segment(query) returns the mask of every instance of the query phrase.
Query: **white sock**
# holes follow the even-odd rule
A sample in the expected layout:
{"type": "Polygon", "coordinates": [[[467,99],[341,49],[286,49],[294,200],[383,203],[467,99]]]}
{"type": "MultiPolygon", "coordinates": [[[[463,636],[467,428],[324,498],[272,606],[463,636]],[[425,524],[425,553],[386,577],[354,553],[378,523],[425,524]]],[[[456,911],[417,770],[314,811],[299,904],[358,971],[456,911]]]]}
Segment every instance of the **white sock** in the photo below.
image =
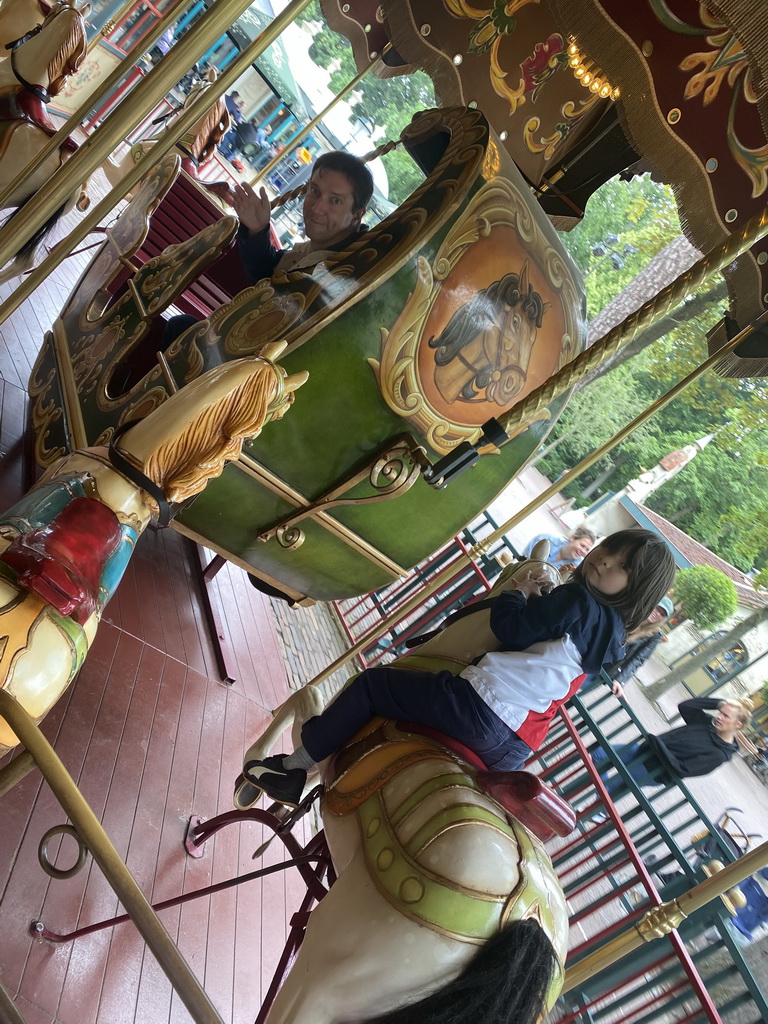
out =
{"type": "Polygon", "coordinates": [[[284,757],[283,766],[287,769],[302,769],[308,772],[316,763],[303,746],[299,746],[293,753],[284,757]]]}

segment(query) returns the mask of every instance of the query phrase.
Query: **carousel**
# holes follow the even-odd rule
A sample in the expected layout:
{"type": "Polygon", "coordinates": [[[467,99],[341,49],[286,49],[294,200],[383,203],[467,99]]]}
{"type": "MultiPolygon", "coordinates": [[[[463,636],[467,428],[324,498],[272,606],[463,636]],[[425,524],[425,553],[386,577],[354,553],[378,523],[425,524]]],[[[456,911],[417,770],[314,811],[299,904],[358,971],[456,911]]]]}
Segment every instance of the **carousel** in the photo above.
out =
{"type": "MultiPolygon", "coordinates": [[[[244,0],[161,6],[126,4],[88,41],[88,5],[1,0],[0,94],[5,97],[0,187],[9,216],[0,235],[0,325],[33,324],[23,313],[77,250],[81,273],[38,337],[23,339],[30,358],[23,472],[9,485],[0,524],[1,631],[0,790],[12,811],[5,902],[14,891],[12,866],[33,841],[28,822],[68,817],[72,825],[54,826],[100,867],[110,890],[87,909],[88,924],[64,936],[36,918],[23,964],[15,957],[0,989],[2,1020],[83,1020],[62,950],[111,941],[116,955],[102,971],[119,994],[120,957],[137,957],[127,940],[112,940],[114,892],[176,991],[173,1019],[313,1024],[380,1019],[462,978],[471,979],[477,952],[506,941],[517,979],[497,1020],[536,1021],[577,985],[654,939],[768,861],[765,846],[616,935],[592,958],[569,961],[569,912],[546,843],[567,839],[577,823],[572,806],[533,773],[490,773],[472,752],[441,735],[378,720],[330,760],[295,812],[239,806],[224,813],[227,783],[186,821],[185,854],[193,865],[244,824],[283,844],[304,888],[262,1000],[210,997],[211,967],[189,964],[141,891],[154,888],[162,857],[138,884],[102,826],[108,808],[83,796],[47,723],[73,702],[107,641],[100,638],[128,613],[121,597],[145,546],[182,561],[191,542],[208,552],[207,580],[234,567],[261,593],[303,605],[368,594],[406,576],[483,511],[535,455],[579,380],[720,271],[728,283],[729,308],[708,339],[709,357],[670,392],[464,557],[467,563],[706,372],[747,379],[768,373],[768,339],[763,324],[768,298],[768,13],[749,1],[516,0],[477,7],[459,0],[322,1],[323,17],[352,43],[358,73],[334,104],[370,73],[383,78],[426,71],[440,106],[415,113],[408,127],[369,156],[402,147],[424,179],[394,211],[308,272],[290,269],[248,285],[238,254],[230,181],[215,180],[215,151],[231,126],[224,95],[309,4],[293,0],[226,65],[203,78],[147,142],[124,145],[189,70],[249,8],[244,0]],[[587,347],[585,287],[559,236],[580,221],[592,192],[619,173],[651,173],[674,189],[685,234],[702,255],[695,265],[607,335],[587,347]],[[194,8],[191,25],[148,71],[139,59],[194,8]],[[113,24],[144,18],[146,30],[124,54],[108,43],[113,24]],[[68,977],[52,1010],[33,981],[34,966],[68,977]],[[166,323],[179,312],[196,321],[166,345],[166,323]],[[86,183],[101,168],[111,190],[96,202],[86,183]],[[544,977],[530,967],[543,941],[552,961],[544,977]],[[70,230],[52,249],[45,238],[63,216],[70,230]],[[31,788],[40,771],[61,808],[31,788]],[[323,829],[309,837],[306,816],[315,812],[323,829]],[[46,106],[70,114],[59,128],[46,106]]],[[[269,751],[284,727],[296,726],[322,709],[321,684],[389,625],[385,621],[291,696],[279,686],[257,697],[260,714],[218,736],[222,764],[269,751]]],[[[481,609],[403,661],[423,668],[463,667],[495,644],[481,609]]],[[[155,1022],[135,982],[135,1005],[113,1018],[155,1022]]],[[[448,582],[447,570],[411,598],[414,608],[448,582]]],[[[49,876],[69,878],[47,854],[48,833],[38,855],[49,876]]],[[[158,630],[152,650],[175,657],[170,631],[158,630]]],[[[101,995],[91,1019],[111,1023],[110,997],[101,995]]],[[[328,108],[292,137],[287,151],[300,146],[328,108]]],[[[559,580],[540,550],[534,566],[559,580]]],[[[302,188],[275,199],[273,210],[302,194],[302,188]]],[[[279,160],[276,156],[251,181],[257,186],[279,160]]],[[[249,941],[230,963],[237,977],[249,941]]],[[[253,660],[253,694],[262,668],[253,660]]]]}

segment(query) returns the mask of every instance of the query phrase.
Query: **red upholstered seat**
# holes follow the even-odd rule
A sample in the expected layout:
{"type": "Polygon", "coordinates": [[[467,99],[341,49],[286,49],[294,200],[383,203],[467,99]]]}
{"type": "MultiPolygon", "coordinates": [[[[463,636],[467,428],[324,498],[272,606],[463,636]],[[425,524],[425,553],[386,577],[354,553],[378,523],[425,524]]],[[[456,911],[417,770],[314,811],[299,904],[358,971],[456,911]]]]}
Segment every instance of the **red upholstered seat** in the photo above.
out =
{"type": "Polygon", "coordinates": [[[485,765],[477,754],[459,741],[427,726],[404,722],[397,722],[398,728],[429,737],[452,751],[477,770],[477,781],[484,792],[499,803],[512,816],[518,820],[542,841],[550,839],[555,835],[565,837],[574,830],[576,822],[575,812],[565,800],[537,776],[526,771],[488,771],[485,765]]]}
{"type": "Polygon", "coordinates": [[[480,757],[468,747],[459,741],[428,726],[406,722],[398,721],[397,727],[405,731],[425,735],[451,750],[474,767],[483,772],[487,771],[487,767],[480,757]]]}

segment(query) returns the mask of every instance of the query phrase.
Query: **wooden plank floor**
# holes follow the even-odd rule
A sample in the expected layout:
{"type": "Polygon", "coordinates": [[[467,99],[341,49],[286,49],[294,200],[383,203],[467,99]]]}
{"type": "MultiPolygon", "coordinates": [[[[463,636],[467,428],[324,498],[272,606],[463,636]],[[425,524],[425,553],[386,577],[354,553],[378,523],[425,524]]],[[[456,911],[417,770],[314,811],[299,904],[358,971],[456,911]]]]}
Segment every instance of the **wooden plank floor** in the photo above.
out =
{"type": "MultiPolygon", "coordinates": [[[[231,808],[232,787],[244,750],[287,694],[287,677],[269,601],[252,588],[241,571],[228,565],[215,580],[212,591],[236,667],[237,682],[229,688],[219,681],[198,590],[191,543],[168,529],[145,534],[103,622],[81,675],[43,724],[46,733],[145,893],[155,902],[255,869],[252,853],[262,842],[262,828],[248,823],[230,826],[207,844],[203,859],[188,858],[181,843],[191,813],[208,817],[231,808]]],[[[117,899],[92,861],[72,880],[53,881],[39,868],[36,849],[45,830],[67,819],[36,771],[2,798],[0,837],[0,978],[29,1024],[163,1024],[190,1019],[131,923],[58,946],[32,941],[27,928],[34,918],[63,933],[117,913],[117,899]]],[[[286,922],[304,891],[295,872],[271,876],[163,913],[161,918],[225,1021],[246,1024],[254,1019],[286,936],[286,922]]],[[[27,409],[26,382],[40,343],[79,274],[87,256],[68,260],[0,329],[0,500],[4,509],[24,492],[24,433],[27,409]]],[[[71,863],[74,843],[64,840],[59,863],[71,863]]],[[[263,863],[284,859],[274,843],[263,863]]],[[[0,301],[10,294],[14,281],[0,289],[0,301]]]]}

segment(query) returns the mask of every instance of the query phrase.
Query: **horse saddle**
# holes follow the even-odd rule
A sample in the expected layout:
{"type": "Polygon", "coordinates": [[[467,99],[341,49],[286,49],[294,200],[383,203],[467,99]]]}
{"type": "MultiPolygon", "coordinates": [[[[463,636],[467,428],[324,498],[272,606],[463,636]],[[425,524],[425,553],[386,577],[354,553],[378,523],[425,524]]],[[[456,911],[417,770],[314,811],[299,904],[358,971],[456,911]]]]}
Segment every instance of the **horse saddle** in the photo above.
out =
{"type": "MultiPolygon", "coordinates": [[[[23,123],[33,125],[51,138],[58,129],[48,116],[44,103],[29,91],[22,88],[0,93],[0,158],[2,157],[16,128],[23,123]]],[[[75,153],[79,145],[69,136],[59,148],[69,153],[75,153]]]]}
{"type": "Polygon", "coordinates": [[[421,760],[440,758],[450,762],[460,761],[471,768],[478,787],[541,840],[546,841],[556,835],[565,837],[573,831],[576,821],[575,813],[565,800],[536,776],[526,771],[488,772],[478,755],[458,741],[426,726],[384,720],[375,719],[333,758],[326,780],[325,809],[337,815],[352,813],[399,772],[421,760]]]}
{"type": "Polygon", "coordinates": [[[113,511],[99,501],[89,498],[74,498],[50,523],[18,535],[0,556],[3,561],[18,573],[18,583],[26,589],[34,592],[64,616],[70,616],[82,626],[97,607],[103,570],[106,562],[116,551],[122,539],[120,524],[113,511]]]}

